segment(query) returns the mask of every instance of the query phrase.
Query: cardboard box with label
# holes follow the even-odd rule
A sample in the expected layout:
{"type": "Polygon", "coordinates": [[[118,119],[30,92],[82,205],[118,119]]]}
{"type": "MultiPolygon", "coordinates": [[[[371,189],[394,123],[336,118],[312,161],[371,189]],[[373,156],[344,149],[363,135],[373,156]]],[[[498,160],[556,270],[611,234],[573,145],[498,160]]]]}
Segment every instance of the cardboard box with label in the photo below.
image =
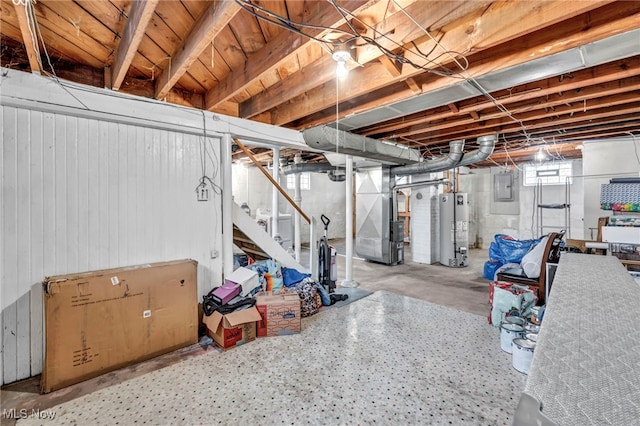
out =
{"type": "Polygon", "coordinates": [[[50,392],[103,374],[198,342],[197,262],[192,260],[180,260],[45,278],[43,282],[46,338],[45,349],[45,360],[41,382],[42,392],[50,392]]]}
{"type": "Polygon", "coordinates": [[[256,322],[262,319],[256,307],[252,307],[234,312],[224,315],[217,311],[213,312],[210,316],[203,316],[203,322],[207,327],[209,336],[222,348],[226,350],[252,341],[256,339],[256,322]]]}
{"type": "Polygon", "coordinates": [[[257,333],[258,337],[264,337],[296,334],[301,332],[301,311],[300,298],[297,292],[280,292],[276,294],[268,292],[261,292],[256,295],[256,306],[262,318],[257,325],[257,333]]]}

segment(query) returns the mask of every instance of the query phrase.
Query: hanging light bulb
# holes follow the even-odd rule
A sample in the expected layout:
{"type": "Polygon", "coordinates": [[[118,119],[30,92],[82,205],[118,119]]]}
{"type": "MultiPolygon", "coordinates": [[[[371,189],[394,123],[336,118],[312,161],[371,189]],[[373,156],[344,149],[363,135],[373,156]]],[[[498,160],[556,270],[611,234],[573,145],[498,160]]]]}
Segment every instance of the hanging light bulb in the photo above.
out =
{"type": "Polygon", "coordinates": [[[337,77],[342,78],[348,74],[348,69],[346,66],[346,62],[352,58],[350,54],[345,46],[339,46],[332,54],[332,58],[336,61],[337,65],[336,66],[336,73],[337,77]]]}
{"type": "Polygon", "coordinates": [[[547,156],[543,149],[542,145],[540,148],[539,146],[538,152],[537,152],[535,157],[538,162],[541,162],[547,159],[547,156]]]}

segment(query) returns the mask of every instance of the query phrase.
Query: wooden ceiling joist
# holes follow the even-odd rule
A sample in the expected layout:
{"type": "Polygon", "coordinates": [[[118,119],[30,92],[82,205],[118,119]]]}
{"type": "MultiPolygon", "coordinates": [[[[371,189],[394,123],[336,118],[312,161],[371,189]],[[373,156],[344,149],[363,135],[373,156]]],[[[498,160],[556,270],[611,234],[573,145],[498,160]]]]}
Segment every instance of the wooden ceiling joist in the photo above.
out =
{"type": "MultiPolygon", "coordinates": [[[[321,85],[326,93],[330,92],[333,100],[326,105],[330,105],[335,102],[335,85],[323,84],[335,79],[335,62],[330,56],[325,55],[306,68],[271,87],[240,106],[241,117],[250,118],[266,110],[284,103],[293,96],[303,95],[321,85]]],[[[436,3],[437,8],[430,10],[426,15],[419,6],[419,2],[415,3],[415,11],[422,26],[429,27],[436,22],[447,23],[446,17],[457,9],[474,10],[480,5],[475,2],[450,1],[436,3]]],[[[377,40],[383,47],[397,49],[398,44],[411,42],[424,35],[416,30],[415,26],[410,19],[400,12],[391,17],[398,30],[377,40]]],[[[357,59],[359,64],[367,64],[382,57],[384,52],[373,46],[366,46],[358,49],[357,59]]],[[[388,81],[390,76],[393,80],[400,81],[412,76],[401,78],[403,66],[391,76],[387,67],[380,62],[375,66],[379,70],[378,81],[388,81]]],[[[384,20],[376,30],[384,34],[386,26],[384,20]]],[[[285,124],[284,120],[276,118],[272,124],[285,124]]],[[[356,77],[352,75],[347,78],[350,83],[356,77]]],[[[353,72],[358,74],[362,68],[355,68],[353,72]]],[[[292,121],[299,117],[294,117],[285,122],[292,121]]],[[[364,85],[372,85],[374,82],[368,82],[364,85]]],[[[369,68],[374,64],[370,64],[364,68],[369,68]]],[[[306,102],[306,96],[300,99],[306,102]]],[[[304,110],[311,113],[316,111],[304,110]]],[[[279,111],[276,117],[281,115],[279,111]]],[[[289,108],[283,106],[279,108],[289,108]]]]}
{"type": "MultiPolygon", "coordinates": [[[[261,49],[250,55],[243,69],[234,70],[225,81],[221,82],[206,94],[207,109],[211,110],[221,103],[236,95],[254,80],[259,79],[266,73],[273,73],[282,64],[290,59],[297,51],[314,42],[310,39],[297,33],[286,31],[280,34],[261,49]]],[[[304,19],[306,23],[323,27],[336,27],[344,23],[344,19],[330,2],[322,2],[315,5],[307,13],[304,19]]],[[[340,4],[355,15],[360,10],[370,5],[371,0],[350,0],[340,4]]],[[[308,33],[316,37],[321,37],[329,31],[326,30],[314,30],[308,29],[308,33]]]]}
{"type": "MultiPolygon", "coordinates": [[[[617,117],[640,112],[640,102],[634,102],[595,109],[590,111],[572,110],[567,111],[552,118],[545,114],[533,115],[523,120],[527,132],[531,134],[555,126],[573,126],[577,127],[588,126],[595,120],[609,118],[615,121],[617,117]]],[[[523,129],[520,124],[508,118],[485,121],[480,127],[468,126],[461,126],[444,130],[412,135],[412,139],[432,144],[437,142],[446,143],[451,140],[472,138],[480,129],[485,132],[492,131],[502,134],[521,133],[523,129]]]]}
{"type": "MultiPolygon", "coordinates": [[[[597,13],[577,16],[553,27],[553,30],[543,31],[516,43],[509,43],[516,37],[529,27],[538,29],[542,23],[538,19],[547,19],[551,22],[555,22],[560,14],[556,2],[536,2],[528,7],[524,7],[522,2],[504,4],[509,11],[499,32],[495,29],[496,22],[479,19],[475,31],[493,33],[502,37],[502,42],[490,55],[482,56],[478,54],[478,60],[472,61],[466,73],[474,77],[528,62],[533,57],[540,58],[594,41],[617,32],[628,31],[638,27],[637,16],[640,11],[640,2],[624,2],[601,7],[597,13]],[[535,8],[537,13],[533,14],[530,8],[535,8]]],[[[404,65],[402,76],[391,79],[383,67],[371,66],[354,69],[349,77],[350,85],[339,93],[341,101],[373,92],[386,86],[394,81],[398,81],[424,73],[423,70],[404,65]]],[[[335,89],[326,85],[306,92],[303,105],[297,102],[278,107],[276,120],[273,124],[283,125],[335,105],[335,89]]],[[[470,52],[478,53],[484,49],[484,45],[476,46],[472,34],[467,34],[467,26],[461,25],[451,29],[442,35],[441,44],[451,51],[470,52]]],[[[436,77],[428,84],[422,86],[423,94],[450,85],[449,79],[436,77]]],[[[433,42],[426,37],[420,43],[416,43],[420,51],[427,52],[433,49],[433,42]]],[[[578,2],[581,11],[590,10],[602,2],[578,2]]],[[[408,89],[403,96],[394,95],[394,99],[411,97],[411,93],[408,89]]],[[[377,107],[383,105],[379,98],[371,97],[377,107]]],[[[304,123],[305,127],[323,123],[315,121],[304,123]]],[[[492,44],[497,44],[498,40],[494,38],[492,44]]],[[[364,111],[371,106],[362,106],[364,111]]],[[[348,113],[343,110],[342,117],[348,113]]]]}
{"type": "Polygon", "coordinates": [[[41,73],[40,60],[40,54],[38,41],[36,38],[35,31],[29,28],[29,21],[33,21],[33,6],[29,1],[26,6],[15,2],[13,4],[16,15],[18,19],[19,27],[21,33],[24,46],[28,57],[30,68],[32,73],[41,73]],[[27,14],[31,14],[28,19],[27,14]]]}
{"type": "Polygon", "coordinates": [[[155,98],[160,99],[164,98],[167,93],[198,58],[202,52],[215,38],[235,16],[241,9],[240,5],[234,1],[221,1],[212,3],[195,25],[193,29],[177,50],[169,60],[169,64],[162,73],[158,76],[156,89],[155,98]]]}
{"type": "Polygon", "coordinates": [[[111,88],[115,90],[119,89],[125,77],[140,43],[144,37],[145,31],[159,1],[160,0],[135,0],[132,5],[129,14],[120,42],[114,56],[114,60],[111,66],[111,88]]]}
{"type": "MultiPolygon", "coordinates": [[[[93,86],[113,88],[131,94],[295,129],[327,124],[348,117],[343,124],[353,133],[416,148],[425,154],[447,151],[450,140],[466,139],[465,153],[477,148],[477,137],[492,131],[501,135],[495,149],[499,154],[506,143],[510,153],[547,141],[563,144],[562,156],[579,157],[581,153],[565,142],[617,136],[640,132],[640,47],[632,38],[640,29],[640,3],[605,0],[457,0],[441,1],[403,0],[257,0],[171,1],[149,0],[76,0],[27,2],[33,16],[27,16],[23,1],[0,0],[0,31],[2,38],[2,65],[11,69],[50,71],[43,61],[45,47],[57,77],[93,86]],[[333,42],[346,40],[353,31],[362,37],[350,44],[353,60],[349,61],[350,76],[336,81],[333,42]],[[582,68],[569,72],[554,68],[572,54],[583,53],[582,68]],[[589,45],[610,43],[617,36],[616,52],[595,52],[589,45]],[[298,29],[286,28],[264,19],[267,12],[298,29]],[[488,91],[464,91],[472,77],[488,91]],[[547,77],[540,77],[539,64],[552,60],[547,77]],[[38,26],[43,40],[36,40],[25,21],[38,26]],[[493,83],[499,73],[501,85],[483,84],[484,76],[493,83]],[[517,79],[501,72],[517,67],[517,79]],[[621,58],[604,64],[606,56],[621,58]]],[[[257,146],[252,153],[263,163],[270,163],[272,151],[257,146]]],[[[324,156],[303,151],[304,161],[324,161],[324,156]]],[[[510,157],[529,161],[528,152],[510,157]]],[[[294,155],[294,151],[281,150],[281,156],[294,155]]],[[[247,154],[236,152],[234,160],[247,154]]]]}
{"type": "MultiPolygon", "coordinates": [[[[536,99],[541,99],[541,103],[547,103],[548,98],[561,96],[565,99],[578,99],[568,92],[578,91],[578,96],[589,96],[589,92],[593,92],[617,86],[624,89],[626,84],[634,82],[626,79],[640,75],[640,56],[636,56],[573,73],[573,79],[566,79],[561,82],[555,77],[515,87],[507,90],[494,93],[493,97],[506,106],[519,102],[536,99]],[[596,87],[601,84],[600,90],[596,87]]],[[[361,129],[361,133],[368,136],[383,137],[387,136],[399,129],[422,124],[449,116],[450,107],[446,108],[433,108],[428,115],[421,113],[403,117],[401,120],[391,120],[361,129]]],[[[461,102],[456,106],[463,114],[475,109],[481,110],[494,106],[493,102],[485,97],[476,97],[461,102]]]]}
{"type": "MultiPolygon", "coordinates": [[[[585,88],[579,92],[565,92],[563,96],[555,95],[545,102],[534,102],[518,106],[507,105],[508,109],[515,119],[527,120],[535,117],[547,115],[549,107],[557,108],[555,112],[559,114],[563,114],[585,110],[585,106],[594,109],[614,104],[623,104],[638,99],[638,92],[640,88],[640,76],[628,78],[623,87],[617,81],[598,86],[585,88]]],[[[449,128],[463,127],[473,128],[473,123],[479,119],[475,110],[469,112],[471,117],[455,117],[445,120],[436,120],[408,127],[402,131],[383,135],[382,138],[403,137],[418,137],[419,133],[438,131],[449,128]]],[[[485,111],[482,116],[484,120],[496,119],[507,116],[505,112],[493,109],[491,112],[485,111]]],[[[488,126],[486,120],[481,126],[488,126]]],[[[481,124],[475,124],[478,129],[481,124]]]]}

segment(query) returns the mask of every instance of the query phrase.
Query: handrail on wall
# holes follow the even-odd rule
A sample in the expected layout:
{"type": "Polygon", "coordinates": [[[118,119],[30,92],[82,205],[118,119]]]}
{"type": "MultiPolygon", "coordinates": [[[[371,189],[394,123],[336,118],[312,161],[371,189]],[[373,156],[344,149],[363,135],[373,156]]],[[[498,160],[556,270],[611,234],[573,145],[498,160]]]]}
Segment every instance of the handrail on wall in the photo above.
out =
{"type": "Polygon", "coordinates": [[[280,193],[296,210],[306,221],[307,223],[311,223],[310,219],[295,202],[286,192],[275,180],[271,175],[257,160],[253,155],[250,150],[245,147],[238,139],[234,139],[234,143],[244,152],[259,169],[269,180],[278,190],[280,193]]]}

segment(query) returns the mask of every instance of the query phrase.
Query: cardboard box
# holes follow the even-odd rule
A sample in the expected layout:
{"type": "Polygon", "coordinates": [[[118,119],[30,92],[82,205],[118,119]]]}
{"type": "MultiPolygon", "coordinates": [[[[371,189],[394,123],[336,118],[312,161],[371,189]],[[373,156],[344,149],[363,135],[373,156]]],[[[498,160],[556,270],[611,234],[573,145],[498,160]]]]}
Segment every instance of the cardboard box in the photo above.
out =
{"type": "Polygon", "coordinates": [[[223,285],[217,288],[213,291],[212,296],[213,301],[221,305],[225,305],[241,293],[242,289],[241,285],[229,281],[225,281],[223,285]]]}
{"type": "Polygon", "coordinates": [[[41,382],[41,390],[47,393],[106,373],[198,342],[197,262],[189,259],[45,278],[43,283],[46,333],[45,360],[41,382]]]}
{"type": "Polygon", "coordinates": [[[245,297],[251,294],[253,290],[259,286],[259,278],[257,272],[247,268],[241,267],[234,271],[227,277],[225,278],[225,282],[230,282],[238,284],[242,286],[241,294],[245,297]]]}
{"type": "Polygon", "coordinates": [[[256,339],[256,322],[262,319],[256,307],[252,307],[224,315],[216,311],[209,316],[203,316],[203,322],[207,327],[209,336],[222,348],[226,350],[242,344],[247,343],[256,339]]]}
{"type": "Polygon", "coordinates": [[[275,294],[268,292],[261,292],[256,295],[256,306],[261,315],[261,319],[257,325],[257,333],[258,337],[263,337],[296,334],[301,332],[301,324],[300,299],[297,292],[282,292],[275,294]]]}

